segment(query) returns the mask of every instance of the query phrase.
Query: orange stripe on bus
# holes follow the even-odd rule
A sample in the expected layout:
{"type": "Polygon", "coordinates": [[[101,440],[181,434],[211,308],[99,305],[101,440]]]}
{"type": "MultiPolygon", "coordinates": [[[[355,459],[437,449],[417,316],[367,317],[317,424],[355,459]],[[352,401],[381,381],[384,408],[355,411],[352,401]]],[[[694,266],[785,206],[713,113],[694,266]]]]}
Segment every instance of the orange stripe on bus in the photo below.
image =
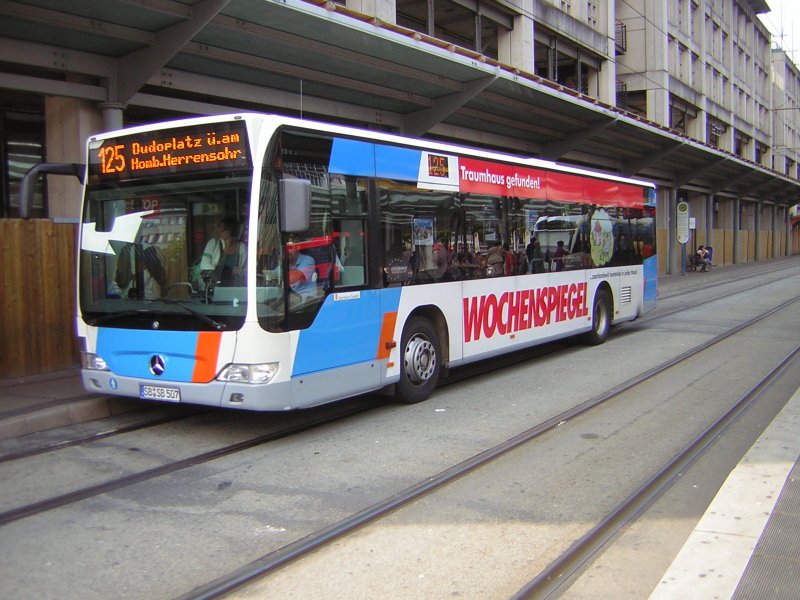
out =
{"type": "Polygon", "coordinates": [[[379,360],[388,358],[392,349],[396,344],[394,338],[394,334],[397,317],[397,312],[392,312],[384,313],[383,318],[378,346],[376,355],[379,360]]]}
{"type": "Polygon", "coordinates": [[[195,366],[192,377],[192,381],[198,383],[203,383],[211,381],[215,377],[222,332],[199,332],[195,353],[196,359],[195,366]]]}

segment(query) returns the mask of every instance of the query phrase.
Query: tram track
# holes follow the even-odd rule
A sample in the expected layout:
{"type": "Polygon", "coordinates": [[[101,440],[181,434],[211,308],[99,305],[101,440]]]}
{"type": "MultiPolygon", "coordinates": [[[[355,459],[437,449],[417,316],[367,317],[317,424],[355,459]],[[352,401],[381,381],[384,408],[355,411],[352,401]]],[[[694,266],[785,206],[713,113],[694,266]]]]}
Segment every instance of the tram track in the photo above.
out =
{"type": "MultiPolygon", "coordinates": [[[[495,460],[627,392],[680,364],[691,359],[765,319],[795,305],[800,299],[796,296],[733,327],[690,349],[524,431],[463,461],[331,525],[271,552],[233,572],[180,596],[180,600],[194,600],[219,598],[314,553],[320,549],[382,519],[392,513],[461,478],[471,474],[495,460]]],[[[658,494],[662,493],[678,471],[697,457],[725,427],[729,425],[771,382],[797,360],[800,350],[800,345],[763,378],[729,410],[673,460],[624,501],[585,536],[573,544],[565,554],[554,561],[543,574],[536,577],[517,593],[519,598],[544,597],[552,591],[554,583],[560,584],[580,566],[592,552],[601,546],[658,494]]]]}
{"type": "Polygon", "coordinates": [[[760,397],[763,392],[800,358],[800,346],[798,346],[763,377],[703,432],[671,460],[655,473],[641,486],[619,504],[588,532],[572,544],[568,550],[556,559],[512,596],[511,600],[536,600],[554,597],[563,589],[570,585],[574,577],[588,561],[606,546],[626,526],[637,518],[675,483],[678,477],[704,454],[718,437],[736,422],[747,409],[760,397]]]}
{"type": "MultiPolygon", "coordinates": [[[[341,420],[385,404],[385,399],[367,396],[355,407],[335,411],[323,417],[307,420],[272,432],[111,480],[88,486],[15,508],[0,512],[0,526],[76,502],[199,465],[341,420]]],[[[782,305],[710,340],[705,344],[692,349],[597,397],[559,415],[525,433],[536,436],[551,429],[561,421],[571,418],[618,394],[639,382],[676,364],[721,341],[785,306],[782,305]]],[[[212,411],[208,410],[189,415],[163,416],[141,423],[118,427],[81,437],[55,442],[45,446],[0,455],[0,464],[6,463],[45,453],[85,444],[182,420],[212,411]]],[[[480,375],[527,361],[534,357],[542,357],[555,353],[575,343],[569,339],[517,352],[472,365],[468,368],[454,369],[449,377],[442,381],[441,387],[458,383],[480,375]]],[[[664,318],[692,307],[682,306],[661,314],[639,320],[630,324],[664,318]]],[[[728,299],[732,294],[725,294],[714,300],[728,299]]]]}
{"type": "Polygon", "coordinates": [[[192,418],[212,411],[212,409],[205,410],[201,409],[184,415],[157,415],[140,422],[106,428],[92,433],[54,441],[49,441],[32,447],[11,451],[0,455],[0,464],[34,456],[107,439],[119,435],[127,434],[145,429],[192,418]]]}
{"type": "Polygon", "coordinates": [[[336,411],[321,418],[309,420],[240,442],[223,446],[216,449],[171,462],[149,469],[97,484],[88,486],[12,509],[0,513],[0,526],[103,494],[215,460],[309,430],[370,410],[383,403],[381,399],[372,399],[346,410],[336,411]]]}
{"type": "MultiPolygon", "coordinates": [[[[709,273],[693,273],[685,273],[681,276],[691,279],[696,277],[702,279],[703,283],[702,287],[693,287],[677,288],[663,294],[658,295],[658,301],[667,300],[693,292],[706,292],[721,287],[727,287],[734,286],[741,283],[744,279],[733,280],[729,279],[719,280],[714,281],[713,277],[707,277],[709,273]]],[[[797,266],[793,262],[789,263],[784,263],[780,262],[776,264],[771,264],[748,270],[745,274],[747,282],[752,283],[754,278],[773,275],[777,273],[797,272],[797,266]]],[[[717,267],[713,269],[720,269],[725,267],[717,267]]]]}

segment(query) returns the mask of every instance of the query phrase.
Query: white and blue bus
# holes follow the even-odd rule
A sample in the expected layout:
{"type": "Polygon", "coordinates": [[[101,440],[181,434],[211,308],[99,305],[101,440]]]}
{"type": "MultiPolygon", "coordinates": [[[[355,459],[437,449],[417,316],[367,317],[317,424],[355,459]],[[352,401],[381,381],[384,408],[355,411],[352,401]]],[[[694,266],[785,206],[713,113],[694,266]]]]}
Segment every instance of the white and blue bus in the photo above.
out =
{"type": "Polygon", "coordinates": [[[96,135],[88,140],[79,246],[77,331],[83,343],[82,376],[88,391],[145,399],[255,410],[282,410],[313,406],[381,388],[393,389],[400,402],[412,403],[427,399],[446,369],[579,333],[595,344],[604,342],[613,323],[635,319],[656,304],[655,188],[648,183],[537,160],[274,115],[239,114],[181,120],[96,135]],[[528,262],[525,252],[530,244],[542,256],[528,262]]]}

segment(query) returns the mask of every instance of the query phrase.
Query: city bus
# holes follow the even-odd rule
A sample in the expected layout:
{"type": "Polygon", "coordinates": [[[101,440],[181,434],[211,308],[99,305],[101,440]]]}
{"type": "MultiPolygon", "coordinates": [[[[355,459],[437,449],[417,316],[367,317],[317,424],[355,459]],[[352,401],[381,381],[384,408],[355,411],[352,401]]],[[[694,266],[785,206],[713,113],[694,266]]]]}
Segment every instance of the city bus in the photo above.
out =
{"type": "Polygon", "coordinates": [[[178,120],[95,135],[87,140],[77,275],[77,332],[82,342],[82,378],[87,391],[156,401],[273,411],[309,407],[376,390],[389,390],[403,404],[424,401],[451,368],[569,336],[583,336],[591,345],[604,342],[613,324],[635,319],[654,306],[656,298],[655,189],[650,183],[529,158],[276,115],[239,114],[178,120]],[[542,269],[531,269],[524,250],[538,241],[544,255],[542,269]],[[561,258],[554,258],[559,240],[564,243],[561,258]]]}

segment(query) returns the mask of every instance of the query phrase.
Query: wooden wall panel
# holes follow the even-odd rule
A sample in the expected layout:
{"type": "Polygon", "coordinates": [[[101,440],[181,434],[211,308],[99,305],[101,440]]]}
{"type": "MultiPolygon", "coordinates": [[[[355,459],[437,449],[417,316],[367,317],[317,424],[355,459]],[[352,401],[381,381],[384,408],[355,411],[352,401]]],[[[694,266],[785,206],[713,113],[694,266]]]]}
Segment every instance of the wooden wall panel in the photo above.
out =
{"type": "Polygon", "coordinates": [[[28,220],[8,219],[0,221],[0,255],[2,259],[0,276],[0,378],[5,378],[31,375],[61,370],[76,366],[79,362],[79,349],[74,329],[75,299],[75,256],[77,224],[57,224],[50,220],[28,220]]]}

